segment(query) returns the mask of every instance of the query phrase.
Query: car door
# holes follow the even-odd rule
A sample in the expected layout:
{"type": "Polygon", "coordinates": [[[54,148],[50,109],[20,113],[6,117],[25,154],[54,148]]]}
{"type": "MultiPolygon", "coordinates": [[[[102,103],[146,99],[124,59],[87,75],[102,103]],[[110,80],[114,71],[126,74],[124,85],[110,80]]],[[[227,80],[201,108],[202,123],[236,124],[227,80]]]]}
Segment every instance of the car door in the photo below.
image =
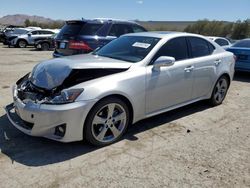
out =
{"type": "Polygon", "coordinates": [[[29,35],[28,33],[28,43],[30,44],[34,44],[34,40],[39,36],[39,31],[32,31],[32,33],[31,31],[29,35]]]}
{"type": "Polygon", "coordinates": [[[37,35],[36,39],[40,38],[41,39],[46,39],[52,36],[54,33],[50,31],[42,30],[40,32],[39,30],[39,35],[37,35]]]}
{"type": "Polygon", "coordinates": [[[188,42],[191,56],[192,56],[193,65],[194,67],[193,71],[194,79],[194,85],[192,97],[194,99],[206,96],[209,92],[213,86],[213,84],[216,78],[217,78],[216,74],[216,70],[220,65],[222,58],[220,54],[214,55],[213,54],[215,48],[211,43],[206,40],[202,38],[196,37],[187,37],[188,42]]]}
{"type": "Polygon", "coordinates": [[[147,66],[146,75],[146,113],[148,114],[156,112],[176,105],[181,104],[190,100],[192,96],[193,78],[193,62],[189,58],[188,51],[187,42],[185,37],[179,37],[170,40],[158,51],[152,61],[151,65],[147,66]],[[159,56],[170,56],[176,59],[175,63],[171,66],[167,67],[162,67],[158,70],[154,70],[153,63],[159,56]]]}

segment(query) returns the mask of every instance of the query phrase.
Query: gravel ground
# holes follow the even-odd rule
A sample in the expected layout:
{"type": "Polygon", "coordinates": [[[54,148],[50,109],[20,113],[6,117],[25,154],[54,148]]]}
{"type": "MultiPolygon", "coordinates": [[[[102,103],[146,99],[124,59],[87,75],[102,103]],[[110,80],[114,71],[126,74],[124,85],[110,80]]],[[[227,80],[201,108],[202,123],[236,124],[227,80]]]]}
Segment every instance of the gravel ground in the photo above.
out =
{"type": "Polygon", "coordinates": [[[95,148],[83,142],[78,142],[65,144],[59,143],[42,138],[37,138],[28,136],[15,129],[9,122],[2,107],[12,102],[11,91],[11,86],[19,78],[32,69],[35,64],[42,60],[51,58],[53,52],[43,52],[35,51],[31,48],[24,49],[6,48],[0,45],[0,168],[0,187],[101,187],[212,187],[250,187],[250,74],[239,73],[235,76],[226,99],[222,105],[212,108],[203,101],[166,113],[142,121],[130,127],[126,135],[120,142],[104,148],[95,148]]]}

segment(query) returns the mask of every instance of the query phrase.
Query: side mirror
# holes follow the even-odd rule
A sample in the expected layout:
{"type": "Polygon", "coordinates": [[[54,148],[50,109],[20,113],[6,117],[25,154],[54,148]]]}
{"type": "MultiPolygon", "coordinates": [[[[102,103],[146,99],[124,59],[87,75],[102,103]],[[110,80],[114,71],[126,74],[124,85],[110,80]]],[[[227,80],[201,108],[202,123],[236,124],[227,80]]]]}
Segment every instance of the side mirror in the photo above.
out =
{"type": "Polygon", "coordinates": [[[31,33],[26,34],[28,35],[29,38],[31,35],[31,33]]]}
{"type": "Polygon", "coordinates": [[[171,66],[174,64],[175,60],[175,59],[174,57],[166,56],[161,56],[157,59],[156,59],[153,65],[153,68],[156,69],[160,69],[160,67],[164,67],[171,66]]]}

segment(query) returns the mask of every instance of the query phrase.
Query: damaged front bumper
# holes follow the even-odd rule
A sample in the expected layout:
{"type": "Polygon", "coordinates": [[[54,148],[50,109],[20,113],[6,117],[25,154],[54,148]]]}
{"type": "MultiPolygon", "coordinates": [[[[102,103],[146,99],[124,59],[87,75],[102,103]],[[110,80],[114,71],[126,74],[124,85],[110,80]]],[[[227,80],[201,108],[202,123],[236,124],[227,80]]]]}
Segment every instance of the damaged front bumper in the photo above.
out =
{"type": "Polygon", "coordinates": [[[17,97],[17,87],[15,86],[13,90],[14,102],[11,104],[5,107],[6,112],[9,120],[15,127],[26,134],[33,136],[45,137],[51,139],[63,142],[67,142],[78,141],[83,139],[83,129],[84,123],[88,113],[96,101],[95,100],[87,101],[81,101],[65,104],[56,105],[44,104],[38,104],[31,101],[27,102],[26,104],[17,97]]]}

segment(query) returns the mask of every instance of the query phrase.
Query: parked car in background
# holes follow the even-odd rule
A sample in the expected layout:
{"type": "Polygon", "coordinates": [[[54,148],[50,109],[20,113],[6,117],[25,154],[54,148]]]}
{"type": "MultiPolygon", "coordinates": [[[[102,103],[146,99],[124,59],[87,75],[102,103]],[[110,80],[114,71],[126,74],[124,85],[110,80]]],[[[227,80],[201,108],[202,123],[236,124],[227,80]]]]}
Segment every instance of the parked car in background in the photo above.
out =
{"type": "Polygon", "coordinates": [[[32,31],[32,29],[26,28],[13,28],[15,29],[10,29],[6,30],[3,34],[3,44],[5,45],[9,45],[11,44],[11,40],[15,39],[16,38],[21,35],[27,34],[30,31],[32,31]]]}
{"type": "Polygon", "coordinates": [[[12,31],[16,28],[20,28],[20,26],[11,25],[5,26],[1,26],[0,24],[0,42],[3,42],[5,37],[5,33],[10,32],[8,31],[12,31]]]}
{"type": "Polygon", "coordinates": [[[110,19],[96,19],[92,20],[75,20],[67,21],[61,30],[56,39],[56,43],[55,50],[53,56],[56,57],[72,55],[86,53],[88,53],[99,47],[103,46],[111,41],[124,34],[129,33],[142,32],[147,31],[143,27],[134,22],[130,21],[126,21],[110,19]]]}
{"type": "Polygon", "coordinates": [[[25,28],[35,30],[41,30],[43,28],[39,27],[30,26],[25,28]]]}
{"type": "Polygon", "coordinates": [[[51,50],[55,48],[55,39],[57,35],[58,34],[55,34],[50,37],[43,39],[39,39],[35,40],[35,44],[34,45],[37,50],[43,50],[41,51],[51,50]]]}
{"type": "Polygon", "coordinates": [[[222,37],[218,37],[210,36],[208,38],[212,40],[218,44],[219,45],[223,47],[223,48],[227,48],[231,46],[232,45],[230,41],[227,39],[222,37]]]}
{"type": "Polygon", "coordinates": [[[230,47],[225,50],[232,52],[236,57],[235,70],[238,71],[243,71],[250,72],[250,38],[242,40],[241,40],[237,42],[230,47]]]}
{"type": "Polygon", "coordinates": [[[13,125],[24,133],[35,136],[40,136],[63,142],[69,142],[85,139],[92,144],[100,146],[107,145],[119,140],[130,124],[154,115],[168,111],[200,100],[209,99],[213,106],[219,105],[223,102],[233,77],[235,60],[232,53],[226,51],[213,42],[202,36],[193,34],[172,32],[145,32],[124,35],[93,52],[88,54],[71,56],[45,61],[35,66],[32,72],[20,79],[13,88],[14,102],[6,107],[7,116],[13,125]]]}
{"type": "Polygon", "coordinates": [[[10,45],[13,46],[21,48],[24,48],[29,45],[33,45],[35,44],[35,40],[41,39],[45,39],[52,36],[56,31],[54,30],[46,29],[43,29],[39,30],[33,30],[29,32],[18,36],[12,40],[10,41],[10,45]]]}

